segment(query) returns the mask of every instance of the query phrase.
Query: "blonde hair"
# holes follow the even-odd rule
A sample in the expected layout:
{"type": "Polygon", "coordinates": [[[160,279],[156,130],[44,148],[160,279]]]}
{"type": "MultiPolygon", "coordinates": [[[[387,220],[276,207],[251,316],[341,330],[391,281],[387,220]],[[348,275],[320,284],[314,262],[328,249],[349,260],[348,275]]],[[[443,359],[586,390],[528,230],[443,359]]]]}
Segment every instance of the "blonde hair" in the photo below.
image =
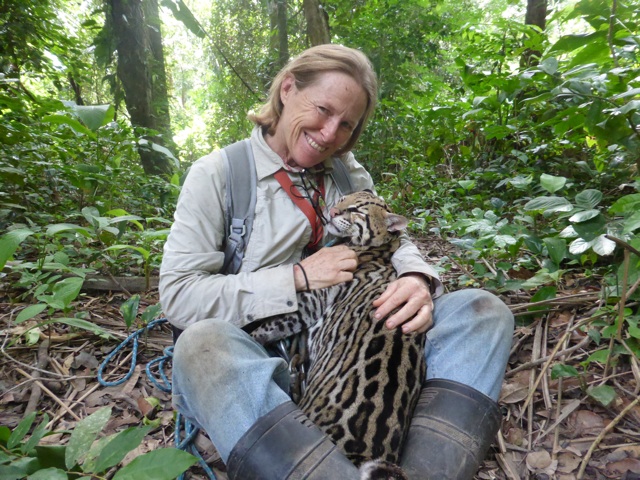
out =
{"type": "Polygon", "coordinates": [[[375,107],[377,96],[377,79],[369,59],[360,51],[340,45],[330,44],[325,44],[309,48],[293,59],[276,75],[270,88],[267,100],[258,113],[251,113],[247,116],[251,121],[265,129],[269,134],[274,134],[282,113],[283,107],[280,96],[280,91],[283,81],[287,76],[292,75],[297,89],[301,90],[314,84],[322,74],[329,72],[339,72],[349,75],[362,87],[367,97],[367,105],[364,113],[355,128],[348,142],[335,153],[339,155],[351,150],[357,141],[363,130],[366,123],[371,116],[375,107]]]}

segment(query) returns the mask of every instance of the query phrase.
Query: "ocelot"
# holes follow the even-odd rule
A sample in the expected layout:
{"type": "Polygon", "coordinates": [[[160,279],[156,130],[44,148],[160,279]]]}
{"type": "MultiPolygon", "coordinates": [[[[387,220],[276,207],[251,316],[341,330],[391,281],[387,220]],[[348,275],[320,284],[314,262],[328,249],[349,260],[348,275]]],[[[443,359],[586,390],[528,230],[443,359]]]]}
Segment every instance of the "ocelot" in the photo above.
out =
{"type": "Polygon", "coordinates": [[[300,407],[315,424],[325,431],[356,466],[361,466],[362,478],[406,478],[397,463],[419,395],[426,370],[424,355],[425,334],[403,334],[399,328],[387,329],[383,319],[374,320],[372,303],[397,276],[390,259],[400,243],[399,234],[407,225],[406,218],[390,212],[385,202],[369,191],[362,191],[343,197],[331,210],[326,229],[335,236],[340,237],[357,252],[359,262],[353,281],[322,289],[298,293],[299,310],[295,313],[266,319],[251,333],[258,342],[266,344],[308,329],[308,351],[310,363],[306,388],[299,403],[300,407]]]}

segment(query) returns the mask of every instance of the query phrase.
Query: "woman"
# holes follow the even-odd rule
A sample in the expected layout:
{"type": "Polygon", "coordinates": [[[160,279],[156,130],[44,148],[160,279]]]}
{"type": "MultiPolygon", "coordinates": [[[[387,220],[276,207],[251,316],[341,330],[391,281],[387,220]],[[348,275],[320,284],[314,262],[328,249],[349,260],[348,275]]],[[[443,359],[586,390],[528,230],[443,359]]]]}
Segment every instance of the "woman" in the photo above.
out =
{"type": "MultiPolygon", "coordinates": [[[[359,478],[357,471],[341,453],[331,448],[323,433],[305,426],[303,413],[291,406],[283,417],[282,405],[290,405],[287,364],[281,359],[271,357],[241,329],[268,316],[297,311],[296,291],[321,288],[351,280],[358,261],[354,252],[344,245],[322,248],[323,234],[307,219],[278,180],[282,170],[318,210],[317,190],[324,190],[323,199],[329,207],[341,196],[330,175],[335,161],[345,163],[356,190],[374,187],[370,176],[350,153],[375,107],[377,80],[368,59],[358,51],[338,45],[324,45],[308,49],[284,67],[274,80],[267,103],[258,114],[249,116],[256,125],[250,139],[258,178],[256,207],[252,233],[238,274],[223,275],[225,228],[225,176],[220,152],[214,152],[194,164],[184,184],[164,252],[160,280],[160,300],[171,323],[184,331],[174,346],[173,400],[177,409],[207,432],[228,467],[230,478],[247,477],[278,480],[288,478],[359,478]]],[[[405,333],[429,331],[426,352],[429,383],[446,405],[454,405],[454,412],[438,407],[436,420],[427,406],[419,405],[403,459],[403,467],[417,478],[465,478],[457,473],[462,462],[468,472],[476,470],[497,430],[499,422],[483,427],[482,433],[465,431],[482,424],[484,417],[496,418],[498,397],[511,342],[513,318],[506,306],[488,292],[467,290],[446,295],[435,271],[423,261],[416,247],[405,238],[392,260],[399,277],[374,304],[378,319],[401,307],[385,321],[388,328],[402,328],[405,333]],[[469,438],[470,446],[448,438],[452,429],[469,438]],[[442,431],[424,427],[434,420],[448,426],[442,431]],[[457,425],[462,411],[467,423],[457,425]]]]}

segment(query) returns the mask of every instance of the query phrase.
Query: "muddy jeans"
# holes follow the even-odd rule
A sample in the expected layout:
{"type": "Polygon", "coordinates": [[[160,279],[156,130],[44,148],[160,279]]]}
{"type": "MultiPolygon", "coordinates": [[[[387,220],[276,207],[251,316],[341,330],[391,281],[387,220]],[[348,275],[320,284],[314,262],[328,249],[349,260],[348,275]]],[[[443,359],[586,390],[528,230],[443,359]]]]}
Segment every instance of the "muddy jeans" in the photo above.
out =
{"type": "MultiPolygon", "coordinates": [[[[289,375],[287,363],[283,359],[271,357],[266,350],[241,329],[231,324],[213,319],[198,321],[184,331],[176,343],[173,362],[173,404],[184,416],[205,430],[225,462],[238,440],[257,420],[277,406],[290,400],[288,395],[289,375]]],[[[481,290],[469,289],[443,295],[434,301],[433,327],[428,331],[426,346],[427,378],[444,378],[464,383],[497,400],[499,395],[511,345],[514,321],[511,313],[504,303],[492,294],[481,290]]]]}

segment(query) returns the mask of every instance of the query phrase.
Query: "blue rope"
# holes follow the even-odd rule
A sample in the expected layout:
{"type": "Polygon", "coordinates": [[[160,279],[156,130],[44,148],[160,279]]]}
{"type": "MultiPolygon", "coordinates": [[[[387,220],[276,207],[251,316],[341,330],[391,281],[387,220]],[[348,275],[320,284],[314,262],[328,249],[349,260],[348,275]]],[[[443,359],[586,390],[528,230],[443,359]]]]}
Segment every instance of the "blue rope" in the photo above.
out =
{"type": "MultiPolygon", "coordinates": [[[[137,361],[139,341],[140,335],[149,331],[154,327],[168,322],[166,318],[160,318],[150,322],[144,327],[132,333],[111,352],[106,356],[100,365],[97,374],[99,383],[104,386],[115,386],[120,385],[132,377],[137,361]],[[106,381],[103,377],[104,370],[115,356],[131,343],[132,351],[129,371],[121,379],[113,381],[106,381]]],[[[197,457],[198,461],[210,480],[217,480],[214,472],[207,464],[195,445],[194,440],[199,432],[199,429],[185,418],[178,412],[176,418],[176,423],[174,435],[176,448],[188,452],[197,457]],[[182,427],[184,423],[185,438],[182,440],[182,427]]],[[[166,347],[161,357],[153,359],[146,365],[145,370],[150,381],[163,392],[171,393],[171,382],[165,373],[165,364],[173,358],[173,346],[166,347]],[[153,373],[151,369],[157,366],[158,374],[153,373]]],[[[177,480],[184,480],[184,473],[179,476],[177,480]]]]}
{"type": "Polygon", "coordinates": [[[124,340],[111,352],[107,355],[99,367],[97,375],[99,383],[104,386],[117,386],[129,380],[132,376],[137,362],[138,346],[139,342],[138,337],[142,334],[150,330],[157,325],[168,322],[166,318],[160,318],[152,321],[144,327],[132,333],[124,340]],[[103,377],[104,370],[109,363],[123,348],[127,346],[131,341],[132,345],[132,351],[130,367],[126,375],[121,379],[114,381],[106,381],[103,377]]]}

